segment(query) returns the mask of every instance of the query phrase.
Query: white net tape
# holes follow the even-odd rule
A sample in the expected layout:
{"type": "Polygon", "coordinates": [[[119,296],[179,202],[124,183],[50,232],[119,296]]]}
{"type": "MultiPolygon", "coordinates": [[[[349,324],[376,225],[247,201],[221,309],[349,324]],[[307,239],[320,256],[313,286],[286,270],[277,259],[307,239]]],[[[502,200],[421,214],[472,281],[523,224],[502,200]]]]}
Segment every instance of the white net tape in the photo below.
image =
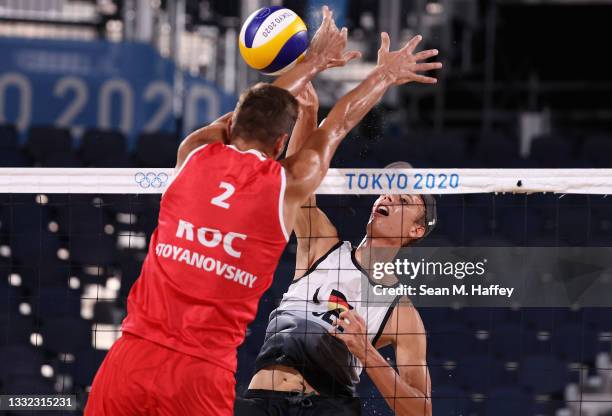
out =
{"type": "MultiPolygon", "coordinates": [[[[331,169],[317,191],[318,194],[356,194],[407,193],[455,194],[500,192],[521,193],[548,192],[566,194],[574,193],[612,195],[612,169],[331,169]]],[[[113,168],[0,168],[0,193],[64,193],[107,194],[162,193],[171,181],[175,169],[113,168]]]]}

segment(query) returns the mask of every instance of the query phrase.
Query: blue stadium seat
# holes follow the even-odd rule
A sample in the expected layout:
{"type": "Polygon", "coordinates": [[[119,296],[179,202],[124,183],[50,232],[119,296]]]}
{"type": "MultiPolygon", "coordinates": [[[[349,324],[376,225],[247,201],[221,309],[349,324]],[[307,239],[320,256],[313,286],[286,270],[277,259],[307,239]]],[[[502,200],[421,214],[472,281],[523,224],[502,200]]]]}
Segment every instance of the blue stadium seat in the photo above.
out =
{"type": "Polygon", "coordinates": [[[122,227],[130,226],[139,227],[141,222],[146,221],[157,221],[157,214],[159,209],[160,195],[151,194],[129,195],[130,196],[106,194],[101,196],[102,204],[100,206],[112,216],[116,216],[117,213],[131,214],[135,215],[129,225],[116,223],[122,227]]]}
{"type": "Polygon", "coordinates": [[[551,335],[550,344],[550,350],[556,357],[565,362],[590,362],[594,361],[595,355],[599,352],[597,334],[593,331],[579,324],[570,324],[554,330],[551,335]]]}
{"type": "Polygon", "coordinates": [[[38,318],[43,319],[65,317],[80,317],[81,301],[79,294],[66,286],[65,288],[57,287],[41,287],[37,293],[31,298],[31,302],[34,313],[38,318]]]}
{"type": "Polygon", "coordinates": [[[608,168],[612,167],[612,158],[609,157],[612,153],[612,137],[606,136],[596,136],[586,139],[582,147],[581,158],[585,161],[589,163],[591,167],[598,168],[608,168]]]}
{"type": "Polygon", "coordinates": [[[0,124],[0,150],[5,151],[3,150],[10,149],[17,150],[19,146],[18,133],[15,125],[11,124],[0,124]]]}
{"type": "Polygon", "coordinates": [[[39,163],[43,163],[54,153],[72,153],[72,138],[68,129],[50,126],[34,126],[29,129],[28,138],[26,145],[27,152],[39,163]]]}
{"type": "Polygon", "coordinates": [[[445,362],[443,359],[434,357],[428,354],[427,362],[428,370],[432,381],[432,385],[436,385],[451,384],[455,382],[454,368],[452,369],[447,369],[445,366],[445,362]]]}
{"type": "Polygon", "coordinates": [[[20,152],[16,150],[12,149],[0,149],[0,167],[23,167],[29,165],[29,160],[20,152]]]}
{"type": "Polygon", "coordinates": [[[526,355],[535,341],[535,333],[534,331],[516,324],[507,324],[496,326],[491,330],[491,344],[493,349],[493,353],[502,359],[509,361],[520,361],[522,357],[526,355]]]}
{"type": "Polygon", "coordinates": [[[454,385],[433,385],[432,390],[432,399],[433,411],[435,416],[464,416],[467,412],[469,405],[469,399],[466,393],[454,385]]]}
{"type": "Polygon", "coordinates": [[[179,142],[174,134],[154,133],[144,133],[139,136],[136,148],[136,159],[140,166],[154,168],[170,168],[175,166],[177,153],[179,142]]]}
{"type": "Polygon", "coordinates": [[[9,266],[4,267],[3,262],[0,265],[0,271],[2,271],[2,275],[0,275],[0,317],[5,316],[16,311],[16,307],[18,303],[19,295],[16,289],[12,287],[7,284],[7,277],[10,270],[9,266]]]}
{"type": "Polygon", "coordinates": [[[361,380],[357,387],[357,390],[362,403],[362,415],[391,416],[395,414],[389,407],[384,399],[368,376],[364,373],[361,377],[361,380]]]}
{"type": "Polygon", "coordinates": [[[69,277],[73,275],[69,264],[58,259],[45,259],[40,261],[27,263],[30,265],[21,265],[13,267],[13,272],[21,276],[22,282],[22,287],[26,289],[31,293],[36,294],[40,287],[45,287],[59,288],[65,290],[69,281],[69,277]]]}
{"type": "Polygon", "coordinates": [[[434,135],[425,139],[427,157],[430,162],[430,167],[435,168],[449,168],[464,167],[467,157],[468,144],[464,136],[451,133],[434,135]]]}
{"type": "Polygon", "coordinates": [[[518,143],[514,138],[502,133],[493,133],[485,137],[480,139],[476,147],[475,154],[478,160],[482,163],[481,167],[492,168],[513,168],[520,167],[520,162],[518,154],[518,143]]]}
{"type": "Polygon", "coordinates": [[[32,320],[19,314],[14,310],[8,315],[0,315],[0,346],[13,343],[21,343],[25,345],[29,345],[31,335],[36,329],[32,322],[32,320]]]}
{"type": "MultiPolygon", "coordinates": [[[[20,376],[14,378],[2,389],[4,394],[19,394],[23,395],[38,394],[50,395],[55,393],[51,381],[45,379],[40,376],[40,367],[38,376],[34,375],[20,376]]],[[[44,412],[47,413],[54,413],[52,412],[44,412]]]]}
{"type": "Polygon", "coordinates": [[[533,415],[533,398],[518,387],[501,387],[490,392],[487,396],[485,404],[485,410],[484,414],[487,416],[528,416],[533,415]]]}
{"type": "Polygon", "coordinates": [[[40,167],[59,168],[73,168],[82,167],[82,162],[74,153],[70,152],[54,152],[45,156],[45,157],[40,163],[40,167]]]}
{"type": "Polygon", "coordinates": [[[119,298],[122,299],[126,298],[134,282],[136,281],[140,274],[142,266],[142,259],[138,259],[129,257],[131,258],[121,258],[119,265],[119,270],[121,278],[121,285],[119,293],[119,298]]]}
{"type": "Polygon", "coordinates": [[[555,219],[560,240],[571,246],[585,246],[588,241],[589,237],[590,208],[589,197],[584,195],[566,195],[558,200],[558,213],[555,219]]]}
{"type": "Polygon", "coordinates": [[[18,133],[14,125],[4,124],[0,126],[0,167],[15,167],[26,166],[28,162],[19,149],[18,137],[18,133]]]}
{"type": "Polygon", "coordinates": [[[377,152],[376,159],[377,163],[381,163],[378,156],[382,153],[383,157],[385,156],[384,152],[378,148],[369,148],[365,146],[362,139],[353,135],[349,135],[340,145],[338,150],[334,156],[331,165],[340,168],[361,168],[372,167],[372,162],[368,162],[368,154],[372,151],[377,152]]]}
{"type": "Polygon", "coordinates": [[[538,308],[525,308],[521,310],[522,321],[529,327],[535,330],[544,331],[553,331],[569,322],[577,322],[580,318],[579,314],[567,308],[547,308],[542,307],[538,308]]]}
{"type": "MultiPolygon", "coordinates": [[[[113,162],[125,161],[124,157],[127,153],[127,149],[125,136],[121,132],[117,131],[94,129],[89,129],[84,134],[82,138],[80,147],[79,154],[85,165],[93,167],[111,167],[113,162]]],[[[115,167],[125,167],[122,165],[115,165],[115,167]]]]}
{"type": "Polygon", "coordinates": [[[10,245],[13,258],[25,264],[34,265],[38,264],[44,261],[49,261],[57,259],[57,254],[58,250],[62,245],[62,243],[57,235],[46,231],[39,232],[32,232],[25,233],[17,232],[10,234],[10,245]]]}
{"type": "Polygon", "coordinates": [[[513,242],[512,246],[519,244],[523,244],[542,232],[542,221],[535,211],[524,207],[516,207],[502,207],[496,210],[496,215],[499,231],[502,235],[513,242]]]}
{"type": "Polygon", "coordinates": [[[493,212],[487,208],[483,207],[473,207],[467,206],[462,213],[463,218],[461,224],[454,224],[453,231],[457,233],[456,235],[451,232],[451,237],[454,237],[459,242],[463,236],[463,244],[468,245],[473,245],[474,240],[492,237],[495,233],[492,227],[494,223],[493,212]]]}
{"type": "Polygon", "coordinates": [[[41,327],[41,333],[43,337],[43,349],[57,353],[74,353],[87,347],[91,347],[92,339],[91,324],[79,317],[79,315],[74,314],[60,318],[45,319],[41,327]]]}
{"type": "Polygon", "coordinates": [[[291,256],[285,256],[290,258],[281,259],[275,271],[275,277],[267,293],[274,300],[279,300],[287,289],[295,274],[295,255],[291,256]]]}
{"type": "Polygon", "coordinates": [[[467,391],[471,393],[485,393],[491,389],[502,384],[504,370],[502,362],[486,356],[467,356],[462,358],[457,362],[456,375],[456,382],[467,391]]]}
{"type": "Polygon", "coordinates": [[[475,330],[488,330],[497,325],[504,323],[507,316],[507,310],[505,309],[493,307],[485,308],[487,307],[465,307],[453,313],[453,318],[462,322],[475,330]]]}
{"type": "Polygon", "coordinates": [[[11,287],[6,284],[6,276],[2,274],[0,282],[0,346],[15,343],[29,343],[30,336],[33,331],[31,320],[19,313],[19,304],[22,300],[20,292],[17,288],[11,287]]]}
{"type": "Polygon", "coordinates": [[[448,322],[452,315],[452,311],[448,308],[436,307],[424,307],[422,308],[418,308],[418,311],[424,324],[426,330],[432,329],[436,327],[441,324],[448,322]]]}
{"type": "Polygon", "coordinates": [[[37,235],[43,231],[47,231],[50,220],[50,210],[45,206],[36,204],[33,197],[25,194],[23,198],[13,195],[10,200],[0,214],[0,220],[2,223],[2,231],[8,233],[21,233],[37,235]]]}
{"type": "Polygon", "coordinates": [[[69,247],[71,261],[77,264],[83,265],[104,266],[113,264],[117,257],[117,253],[116,242],[114,238],[108,235],[103,234],[93,235],[77,235],[70,236],[69,247]]]}
{"type": "Polygon", "coordinates": [[[58,216],[59,232],[63,235],[73,236],[79,234],[103,234],[105,225],[112,223],[111,219],[102,206],[95,206],[88,202],[81,203],[81,201],[70,201],[72,202],[58,208],[58,216]]]}
{"type": "Polygon", "coordinates": [[[0,345],[0,379],[5,385],[8,380],[10,385],[16,376],[33,376],[40,375],[41,367],[43,361],[40,351],[29,345],[25,344],[11,344],[7,345],[0,345]]]}
{"type": "Polygon", "coordinates": [[[81,387],[91,386],[95,375],[106,355],[107,351],[94,349],[90,348],[80,350],[75,353],[74,380],[75,385],[81,387]]]}
{"type": "Polygon", "coordinates": [[[431,163],[429,159],[427,147],[424,139],[420,137],[410,136],[385,137],[380,150],[385,152],[388,156],[387,160],[392,159],[384,165],[397,161],[402,161],[409,162],[412,166],[416,168],[431,167],[431,163]]]}
{"type": "Polygon", "coordinates": [[[603,332],[612,332],[612,308],[583,308],[583,320],[584,324],[596,331],[603,332]]]}
{"type": "Polygon", "coordinates": [[[561,393],[569,378],[568,374],[567,363],[562,362],[549,355],[541,356],[528,356],[522,359],[519,364],[519,383],[535,394],[544,394],[561,393]]]}
{"type": "Polygon", "coordinates": [[[428,345],[430,352],[436,356],[443,358],[457,361],[462,357],[471,352],[475,338],[473,333],[466,325],[457,323],[445,324],[439,325],[432,329],[427,329],[428,345]]]}
{"type": "Polygon", "coordinates": [[[612,197],[593,197],[589,198],[589,205],[591,208],[590,215],[591,213],[591,231],[590,235],[592,240],[591,243],[602,242],[601,246],[609,247],[612,246],[612,197]]]}
{"type": "Polygon", "coordinates": [[[529,159],[536,163],[539,168],[567,168],[572,167],[574,155],[574,146],[568,138],[547,136],[542,136],[532,139],[529,159]]]}

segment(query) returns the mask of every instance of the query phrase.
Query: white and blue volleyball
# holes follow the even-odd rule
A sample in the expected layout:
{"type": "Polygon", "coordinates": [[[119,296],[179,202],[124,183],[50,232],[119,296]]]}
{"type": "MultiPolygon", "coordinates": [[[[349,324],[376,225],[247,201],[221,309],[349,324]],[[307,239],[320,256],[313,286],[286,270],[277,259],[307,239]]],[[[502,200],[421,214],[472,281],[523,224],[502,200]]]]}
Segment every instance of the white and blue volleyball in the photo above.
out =
{"type": "Polygon", "coordinates": [[[289,9],[278,6],[261,8],[250,15],[243,25],[239,37],[239,47],[242,57],[249,66],[265,74],[272,75],[279,75],[286,71],[302,59],[308,47],[309,42],[306,25],[296,13],[289,9]]]}

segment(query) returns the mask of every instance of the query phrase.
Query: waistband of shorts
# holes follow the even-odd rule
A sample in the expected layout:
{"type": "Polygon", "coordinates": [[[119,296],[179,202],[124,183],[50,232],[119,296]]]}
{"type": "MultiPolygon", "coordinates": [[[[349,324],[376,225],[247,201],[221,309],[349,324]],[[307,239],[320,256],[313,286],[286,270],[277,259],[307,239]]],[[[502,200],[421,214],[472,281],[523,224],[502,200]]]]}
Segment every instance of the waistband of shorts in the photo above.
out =
{"type": "Polygon", "coordinates": [[[279,391],[275,390],[253,389],[249,389],[244,393],[244,398],[250,399],[254,398],[275,399],[300,398],[305,398],[314,399],[323,398],[319,395],[312,393],[304,394],[303,392],[295,391],[279,391]]]}

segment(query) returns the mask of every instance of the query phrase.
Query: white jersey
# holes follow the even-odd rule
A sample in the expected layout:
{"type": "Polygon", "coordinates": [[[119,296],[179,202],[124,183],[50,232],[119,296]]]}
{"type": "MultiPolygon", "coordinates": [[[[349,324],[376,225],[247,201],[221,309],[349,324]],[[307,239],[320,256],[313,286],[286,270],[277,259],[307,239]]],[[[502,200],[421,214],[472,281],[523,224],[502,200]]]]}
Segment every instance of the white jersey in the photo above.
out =
{"type": "Polygon", "coordinates": [[[399,297],[391,297],[373,296],[372,287],[376,282],[371,281],[368,275],[361,267],[355,258],[355,250],[349,241],[338,243],[312,265],[305,275],[292,283],[283,297],[278,310],[284,311],[301,312],[305,318],[331,329],[333,320],[343,311],[354,308],[358,314],[362,316],[367,324],[368,338],[372,344],[376,343],[384,328],[399,297]]]}

